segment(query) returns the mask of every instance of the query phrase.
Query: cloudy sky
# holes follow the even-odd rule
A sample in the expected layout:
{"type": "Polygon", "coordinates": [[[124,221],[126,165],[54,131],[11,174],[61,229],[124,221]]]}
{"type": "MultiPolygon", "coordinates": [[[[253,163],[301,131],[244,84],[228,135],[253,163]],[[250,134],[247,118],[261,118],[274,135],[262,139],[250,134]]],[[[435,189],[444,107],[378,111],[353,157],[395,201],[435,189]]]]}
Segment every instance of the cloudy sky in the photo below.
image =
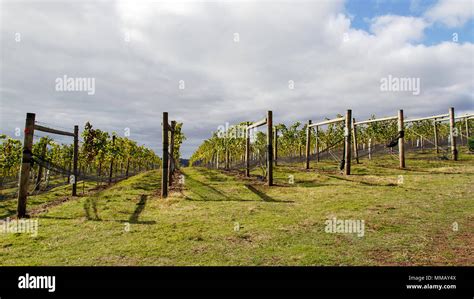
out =
{"type": "Polygon", "coordinates": [[[273,110],[275,124],[311,120],[316,121],[341,113],[350,108],[357,119],[366,119],[372,114],[379,116],[395,115],[398,109],[404,109],[407,117],[424,116],[445,113],[451,105],[461,114],[474,112],[474,0],[407,1],[337,1],[102,1],[16,1],[0,0],[1,35],[0,132],[14,137],[15,129],[24,127],[25,112],[35,112],[38,121],[68,129],[89,121],[97,128],[121,134],[129,127],[131,138],[160,152],[162,111],[169,111],[170,118],[184,123],[184,132],[188,139],[183,146],[183,157],[189,157],[197,146],[222,124],[262,119],[267,110],[273,110]],[[421,84],[420,95],[415,95],[413,91],[381,91],[381,80],[389,76],[396,78],[419,78],[421,84]],[[72,78],[95,78],[95,93],[91,96],[85,91],[57,91],[57,79],[65,76],[72,78]]]}

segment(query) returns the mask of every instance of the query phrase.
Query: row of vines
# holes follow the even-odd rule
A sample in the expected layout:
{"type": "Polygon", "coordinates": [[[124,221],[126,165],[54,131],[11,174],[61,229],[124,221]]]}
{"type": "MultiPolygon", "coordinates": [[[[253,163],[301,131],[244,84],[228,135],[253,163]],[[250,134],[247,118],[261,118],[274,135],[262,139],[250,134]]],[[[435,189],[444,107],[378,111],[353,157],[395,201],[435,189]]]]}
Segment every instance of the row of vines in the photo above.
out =
{"type": "MultiPolygon", "coordinates": [[[[195,165],[199,164],[203,165],[211,163],[217,159],[223,162],[226,157],[223,153],[229,152],[230,159],[243,161],[245,153],[245,134],[240,134],[247,123],[243,122],[228,128],[226,132],[215,131],[210,138],[204,141],[192,155],[190,163],[195,165]]],[[[273,127],[278,131],[278,157],[302,157],[305,153],[307,123],[296,122],[291,125],[279,124],[273,127]]],[[[397,121],[376,122],[356,127],[358,143],[360,147],[368,143],[370,138],[372,144],[386,144],[398,134],[397,121]]],[[[405,142],[415,147],[422,139],[428,143],[433,143],[434,137],[433,120],[428,120],[405,124],[405,142]]],[[[324,129],[318,129],[318,145],[321,150],[343,140],[344,128],[344,122],[328,124],[324,129]]],[[[253,140],[251,144],[251,152],[265,154],[266,140],[266,134],[259,131],[250,135],[253,140]]],[[[437,127],[439,144],[446,144],[449,136],[449,123],[438,123],[437,127]]],[[[457,121],[456,127],[460,137],[465,139],[465,121],[457,121]]],[[[311,144],[315,145],[316,137],[313,130],[311,137],[311,144]]],[[[468,131],[473,132],[474,124],[471,120],[468,131]]],[[[256,156],[260,161],[263,157],[256,156]]],[[[376,119],[375,114],[370,119],[376,119]]],[[[343,115],[336,115],[337,119],[343,115]]],[[[311,152],[315,151],[314,147],[311,152]]]]}
{"type": "MultiPolygon", "coordinates": [[[[109,134],[109,133],[92,127],[91,123],[87,122],[82,130],[79,149],[78,164],[78,169],[80,174],[90,174],[99,178],[109,176],[109,166],[113,160],[113,166],[114,176],[128,176],[141,171],[159,168],[161,165],[161,159],[150,149],[126,137],[120,137],[115,133],[109,134]]],[[[19,171],[21,166],[22,148],[22,141],[5,135],[0,135],[0,171],[1,177],[0,184],[17,181],[19,171]]],[[[39,156],[55,165],[72,172],[73,148],[73,144],[59,144],[55,140],[48,136],[44,136],[37,139],[33,146],[33,154],[39,156]]],[[[178,124],[176,129],[175,148],[175,156],[179,162],[179,152],[181,144],[185,138],[181,131],[182,124],[178,124]]],[[[32,174],[37,174],[40,166],[35,164],[32,169],[32,174]]]]}

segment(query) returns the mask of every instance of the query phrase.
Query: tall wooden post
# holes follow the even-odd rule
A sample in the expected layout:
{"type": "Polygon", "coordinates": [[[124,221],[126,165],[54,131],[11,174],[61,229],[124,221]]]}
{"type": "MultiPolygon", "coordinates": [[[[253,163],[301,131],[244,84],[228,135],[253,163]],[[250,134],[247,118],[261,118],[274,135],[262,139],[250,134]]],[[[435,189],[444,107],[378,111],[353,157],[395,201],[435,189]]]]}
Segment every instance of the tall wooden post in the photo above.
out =
{"type": "Polygon", "coordinates": [[[79,149],[78,151],[79,137],[79,129],[78,125],[74,125],[74,129],[73,156],[73,168],[74,182],[72,186],[72,196],[77,196],[77,190],[78,170],[78,157],[79,149]]]}
{"type": "Polygon", "coordinates": [[[469,122],[468,124],[469,118],[467,117],[465,117],[465,123],[466,137],[469,142],[470,133],[469,130],[469,122]]]}
{"type": "Polygon", "coordinates": [[[312,122],[311,120],[308,120],[306,132],[306,169],[309,169],[310,167],[310,156],[311,138],[311,129],[310,124],[311,126],[312,122]]]}
{"type": "MultiPolygon", "coordinates": [[[[114,157],[111,158],[111,159],[109,171],[109,184],[113,183],[112,182],[113,170],[114,157]]],[[[114,134],[112,137],[112,144],[113,148],[115,145],[115,141],[116,137],[114,134]]]]}
{"type": "MultiPolygon", "coordinates": [[[[38,170],[35,187],[34,189],[35,191],[40,190],[40,184],[42,175],[43,167],[42,165],[39,165],[38,170]]],[[[47,143],[44,143],[42,149],[41,155],[44,160],[46,152],[47,147],[47,143]]]]}
{"type": "Polygon", "coordinates": [[[34,130],[35,118],[35,113],[27,113],[26,117],[24,135],[23,149],[21,169],[20,171],[19,186],[18,199],[17,214],[18,218],[23,218],[27,216],[26,213],[28,190],[29,177],[31,168],[32,150],[34,130]]]}
{"type": "Polygon", "coordinates": [[[435,150],[437,154],[439,153],[438,138],[438,133],[437,122],[435,118],[433,123],[434,135],[434,140],[435,150]]]}
{"type": "Polygon", "coordinates": [[[268,111],[267,114],[267,148],[268,146],[267,153],[267,172],[268,186],[272,186],[273,184],[273,128],[272,111],[268,111]]]}
{"type": "Polygon", "coordinates": [[[175,132],[174,132],[176,125],[176,121],[171,121],[171,127],[170,134],[171,132],[169,151],[169,158],[168,177],[168,185],[170,186],[172,185],[173,173],[175,169],[175,163],[174,150],[174,146],[175,132]]]}
{"type": "Polygon", "coordinates": [[[250,131],[248,128],[249,123],[247,123],[246,135],[246,139],[245,156],[245,166],[246,164],[245,176],[248,177],[250,176],[250,137],[250,131]]]}
{"type": "Polygon", "coordinates": [[[319,132],[318,126],[315,126],[315,149],[316,161],[318,162],[320,161],[319,150],[318,134],[319,132]]]}
{"type": "Polygon", "coordinates": [[[401,134],[398,141],[399,151],[399,167],[401,168],[405,168],[405,157],[404,138],[404,118],[403,111],[401,108],[398,113],[398,128],[399,134],[401,134]]]}
{"type": "Polygon", "coordinates": [[[216,169],[219,169],[219,150],[217,150],[216,159],[216,169]]]}
{"type": "Polygon", "coordinates": [[[357,137],[357,129],[355,123],[355,118],[353,118],[352,121],[352,126],[353,142],[354,156],[356,160],[356,163],[359,164],[358,146],[357,137]]]}
{"type": "Polygon", "coordinates": [[[451,145],[452,159],[455,161],[459,160],[458,159],[458,154],[456,146],[456,138],[455,138],[457,134],[455,134],[455,120],[454,107],[450,107],[449,109],[450,125],[450,137],[451,145]]]}
{"type": "Polygon", "coordinates": [[[277,166],[278,154],[278,130],[276,126],[274,129],[274,165],[277,166]]]}
{"type": "Polygon", "coordinates": [[[162,129],[162,175],[161,190],[161,194],[162,198],[166,198],[168,195],[168,177],[169,175],[168,170],[169,172],[168,165],[168,150],[169,142],[168,137],[169,139],[168,132],[169,128],[168,127],[168,114],[167,112],[163,112],[162,129]]]}
{"type": "Polygon", "coordinates": [[[350,175],[351,161],[351,152],[352,154],[351,147],[351,138],[352,116],[352,112],[349,108],[346,113],[345,126],[345,133],[344,131],[345,139],[345,175],[350,175]]]}
{"type": "Polygon", "coordinates": [[[372,140],[373,139],[369,138],[368,143],[368,159],[371,160],[372,156],[371,158],[372,152],[372,140]]]}

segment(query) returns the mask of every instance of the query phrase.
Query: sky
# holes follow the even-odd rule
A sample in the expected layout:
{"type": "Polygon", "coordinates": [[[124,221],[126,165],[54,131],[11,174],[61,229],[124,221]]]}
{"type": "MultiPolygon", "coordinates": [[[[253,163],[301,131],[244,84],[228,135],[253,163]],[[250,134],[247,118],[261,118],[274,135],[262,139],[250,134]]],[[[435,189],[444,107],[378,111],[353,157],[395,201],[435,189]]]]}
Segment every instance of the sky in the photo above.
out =
{"type": "MultiPolygon", "coordinates": [[[[201,142],[222,125],[261,120],[269,109],[273,111],[274,123],[313,122],[343,114],[351,108],[356,119],[366,119],[374,114],[381,117],[396,115],[398,109],[404,109],[406,118],[445,114],[452,105],[457,114],[474,113],[474,0],[426,0],[370,1],[363,0],[269,1],[29,1],[0,0],[0,133],[15,137],[15,132],[23,132],[26,112],[35,112],[37,121],[56,128],[71,131],[76,123],[82,128],[87,120],[95,127],[122,135],[129,132],[130,138],[161,153],[161,112],[169,111],[169,118],[184,123],[183,131],[187,138],[182,147],[182,157],[189,157],[201,142]],[[77,85],[70,85],[72,91],[59,88],[65,75],[69,79],[84,78],[94,81],[94,89],[83,90],[77,85]],[[388,78],[414,80],[410,90],[383,89],[380,83],[388,78]],[[412,89],[419,82],[419,93],[412,89]]],[[[55,137],[58,142],[70,142],[67,137],[55,137]]]]}

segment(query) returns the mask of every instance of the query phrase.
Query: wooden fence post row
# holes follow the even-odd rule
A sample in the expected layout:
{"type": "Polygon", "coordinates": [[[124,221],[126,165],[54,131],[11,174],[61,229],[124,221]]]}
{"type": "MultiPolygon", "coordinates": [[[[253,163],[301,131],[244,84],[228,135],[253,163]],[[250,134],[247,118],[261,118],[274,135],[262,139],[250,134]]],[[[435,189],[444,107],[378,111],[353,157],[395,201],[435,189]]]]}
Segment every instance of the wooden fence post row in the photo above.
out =
{"type": "Polygon", "coordinates": [[[351,147],[351,136],[353,121],[352,116],[352,112],[349,108],[346,113],[346,116],[316,123],[312,123],[310,119],[307,124],[306,141],[306,164],[305,162],[306,169],[310,169],[309,157],[310,159],[311,135],[311,130],[314,126],[316,139],[315,142],[315,150],[316,160],[318,163],[320,159],[319,154],[320,153],[318,140],[319,126],[327,125],[344,121],[345,124],[344,129],[344,167],[346,175],[350,175],[350,163],[352,154],[351,147]]]}
{"type": "MultiPolygon", "coordinates": [[[[27,113],[25,123],[22,162],[20,172],[18,197],[17,210],[17,214],[18,218],[22,218],[27,217],[27,203],[29,180],[31,168],[31,164],[33,160],[32,154],[33,140],[35,130],[55,134],[74,137],[73,166],[73,172],[75,177],[72,189],[72,196],[76,196],[77,172],[78,150],[78,125],[74,126],[74,133],[62,131],[35,124],[35,113],[27,113]]],[[[43,157],[46,150],[46,146],[43,150],[43,157]]],[[[42,166],[40,168],[39,174],[41,175],[42,166]]],[[[39,187],[39,180],[35,188],[39,187]]]]}
{"type": "MultiPolygon", "coordinates": [[[[273,137],[274,133],[273,128],[273,116],[272,111],[267,111],[267,117],[257,122],[255,122],[251,125],[247,122],[246,135],[245,163],[246,168],[245,171],[245,176],[248,177],[250,176],[250,129],[256,128],[260,126],[267,125],[267,150],[266,157],[267,179],[267,185],[272,187],[273,183],[273,165],[274,161],[273,150],[273,137]]],[[[275,142],[277,140],[275,136],[275,142]]],[[[277,155],[275,152],[275,158],[277,155]]],[[[276,136],[276,129],[275,134],[276,136]]]]}

